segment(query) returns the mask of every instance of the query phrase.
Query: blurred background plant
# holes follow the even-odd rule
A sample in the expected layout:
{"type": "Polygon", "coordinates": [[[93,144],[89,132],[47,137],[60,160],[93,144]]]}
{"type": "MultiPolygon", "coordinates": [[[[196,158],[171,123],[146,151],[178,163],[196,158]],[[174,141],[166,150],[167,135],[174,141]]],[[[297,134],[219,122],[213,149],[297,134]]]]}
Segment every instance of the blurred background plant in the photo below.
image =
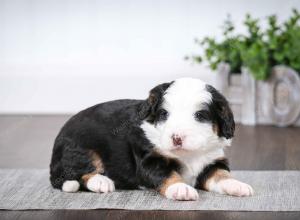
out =
{"type": "Polygon", "coordinates": [[[271,68],[276,65],[285,65],[295,69],[299,74],[300,70],[300,24],[299,26],[300,14],[296,9],[292,9],[292,15],[286,21],[281,24],[278,21],[277,16],[273,15],[267,17],[267,28],[263,30],[260,25],[260,20],[251,16],[251,15],[247,13],[244,24],[247,29],[247,34],[236,34],[234,25],[229,15],[223,24],[223,34],[224,38],[220,41],[218,41],[213,37],[206,37],[202,40],[196,39],[195,42],[203,48],[204,52],[202,55],[196,55],[185,58],[200,63],[204,60],[207,60],[211,69],[215,70],[222,61],[229,64],[231,69],[231,73],[240,73],[242,66],[248,68],[256,80],[266,80],[270,73],[271,68]]]}

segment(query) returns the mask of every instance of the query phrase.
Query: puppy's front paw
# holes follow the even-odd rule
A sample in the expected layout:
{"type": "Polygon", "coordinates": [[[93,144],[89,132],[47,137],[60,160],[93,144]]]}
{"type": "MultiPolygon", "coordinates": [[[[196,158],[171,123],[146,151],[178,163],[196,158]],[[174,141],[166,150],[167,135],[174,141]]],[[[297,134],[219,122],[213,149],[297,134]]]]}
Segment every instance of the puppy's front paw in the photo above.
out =
{"type": "Polygon", "coordinates": [[[199,196],[198,193],[195,188],[192,187],[184,183],[177,183],[170,185],[166,190],[165,195],[168,199],[179,200],[197,200],[199,196]]]}
{"type": "Polygon", "coordinates": [[[113,192],[115,189],[114,182],[109,178],[103,175],[97,174],[93,176],[87,181],[87,188],[91,191],[100,193],[101,191],[102,193],[113,192]]]}
{"type": "Polygon", "coordinates": [[[251,186],[247,184],[234,179],[230,179],[232,178],[228,179],[220,180],[220,182],[218,182],[218,184],[222,191],[226,194],[234,196],[250,196],[254,194],[254,192],[251,186]]]}

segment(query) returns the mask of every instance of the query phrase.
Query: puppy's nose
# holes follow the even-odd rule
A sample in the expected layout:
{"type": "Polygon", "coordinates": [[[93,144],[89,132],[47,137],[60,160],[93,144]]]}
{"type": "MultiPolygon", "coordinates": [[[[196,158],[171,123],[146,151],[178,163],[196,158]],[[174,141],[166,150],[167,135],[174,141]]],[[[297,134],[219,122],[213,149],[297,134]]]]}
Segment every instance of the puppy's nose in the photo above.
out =
{"type": "Polygon", "coordinates": [[[174,134],[172,135],[173,145],[177,147],[181,147],[182,145],[182,141],[183,141],[181,136],[177,135],[178,134],[174,134]]]}

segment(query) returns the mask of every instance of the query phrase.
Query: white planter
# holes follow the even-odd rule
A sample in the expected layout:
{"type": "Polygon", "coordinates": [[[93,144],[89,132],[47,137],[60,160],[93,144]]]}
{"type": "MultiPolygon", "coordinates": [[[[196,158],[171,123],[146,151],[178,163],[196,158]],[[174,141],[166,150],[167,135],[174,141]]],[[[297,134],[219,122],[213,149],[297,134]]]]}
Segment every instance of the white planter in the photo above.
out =
{"type": "Polygon", "coordinates": [[[283,66],[277,66],[273,68],[270,78],[265,81],[256,81],[249,72],[247,68],[243,68],[241,74],[230,74],[230,69],[228,64],[220,64],[218,68],[217,81],[217,87],[225,96],[228,99],[234,113],[236,121],[246,125],[265,124],[270,124],[279,126],[300,125],[300,121],[299,117],[300,113],[300,79],[298,74],[291,68],[283,66]]]}

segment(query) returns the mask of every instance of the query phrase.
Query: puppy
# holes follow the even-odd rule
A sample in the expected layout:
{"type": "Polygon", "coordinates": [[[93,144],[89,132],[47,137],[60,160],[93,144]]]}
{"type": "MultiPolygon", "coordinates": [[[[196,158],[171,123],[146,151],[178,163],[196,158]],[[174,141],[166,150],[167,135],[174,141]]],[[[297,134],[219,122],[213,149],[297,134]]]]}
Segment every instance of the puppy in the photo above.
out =
{"type": "Polygon", "coordinates": [[[169,83],[160,84],[151,90],[149,96],[146,100],[117,100],[96,105],[80,112],[71,118],[62,128],[55,141],[50,168],[50,179],[53,187],[61,189],[66,192],[75,192],[81,189],[99,193],[111,192],[117,189],[128,189],[151,188],[156,190],[162,195],[169,199],[180,200],[198,200],[198,189],[236,196],[249,196],[253,194],[253,189],[248,185],[232,178],[229,171],[228,162],[223,152],[224,147],[229,146],[235,130],[235,125],[232,112],[225,98],[214,88],[198,79],[182,78],[169,83]]]}

